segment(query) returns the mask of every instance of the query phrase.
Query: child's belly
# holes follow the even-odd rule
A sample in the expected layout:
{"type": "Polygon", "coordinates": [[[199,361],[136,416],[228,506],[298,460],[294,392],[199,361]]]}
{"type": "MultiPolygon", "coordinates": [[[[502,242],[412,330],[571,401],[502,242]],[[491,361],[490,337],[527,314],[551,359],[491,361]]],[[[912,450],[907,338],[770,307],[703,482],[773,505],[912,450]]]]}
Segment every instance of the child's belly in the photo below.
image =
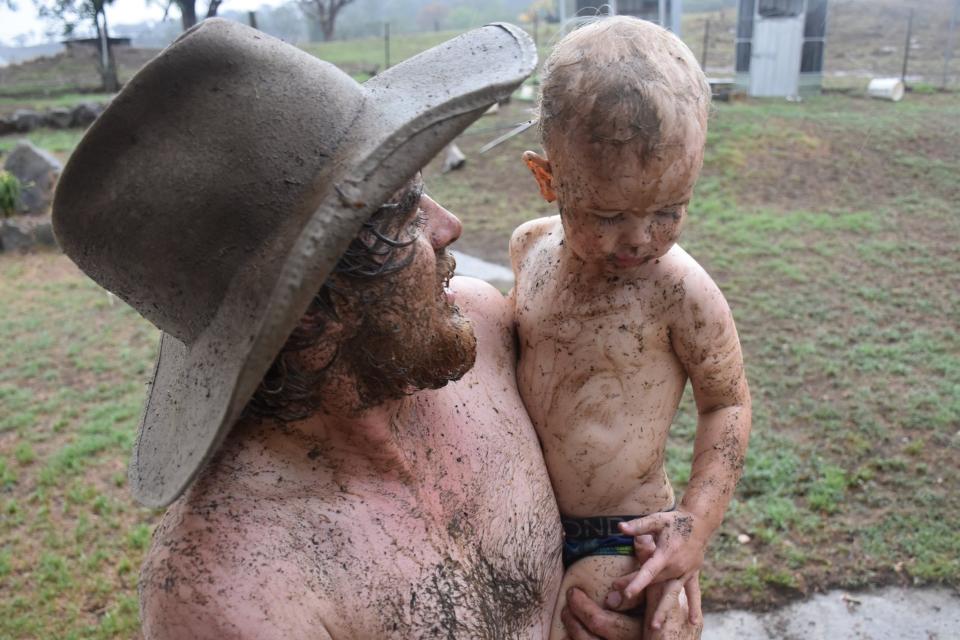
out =
{"type": "Polygon", "coordinates": [[[686,376],[672,352],[648,349],[640,363],[627,363],[609,357],[609,349],[571,345],[570,350],[558,349],[553,341],[542,341],[535,348],[523,350],[518,369],[519,387],[542,444],[544,455],[561,513],[566,516],[585,517],[596,515],[641,515],[670,508],[673,503],[673,492],[664,470],[664,454],[668,432],[686,381],[686,376]]]}

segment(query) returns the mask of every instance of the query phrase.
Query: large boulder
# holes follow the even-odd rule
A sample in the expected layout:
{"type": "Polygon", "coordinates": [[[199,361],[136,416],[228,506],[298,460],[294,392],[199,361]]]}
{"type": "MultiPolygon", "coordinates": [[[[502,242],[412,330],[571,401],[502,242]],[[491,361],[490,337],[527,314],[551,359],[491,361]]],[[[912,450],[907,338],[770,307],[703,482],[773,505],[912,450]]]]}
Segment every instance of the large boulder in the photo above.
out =
{"type": "Polygon", "coordinates": [[[51,248],[58,248],[52,229],[51,215],[45,216],[18,216],[0,221],[0,251],[12,252],[17,251],[23,252],[42,247],[51,248]]]}
{"type": "Polygon", "coordinates": [[[19,109],[14,111],[11,118],[15,131],[22,133],[30,132],[39,127],[42,123],[43,118],[38,112],[24,109],[19,109]]]}
{"type": "Polygon", "coordinates": [[[28,249],[34,245],[31,229],[19,220],[11,219],[0,220],[0,249],[6,252],[28,249]]]}
{"type": "Polygon", "coordinates": [[[62,165],[55,157],[25,140],[21,140],[10,154],[4,165],[4,169],[16,177],[21,183],[20,211],[29,214],[44,213],[48,211],[52,201],[55,184],[62,170],[62,165]]]}
{"type": "Polygon", "coordinates": [[[71,109],[60,107],[51,109],[45,114],[44,121],[47,126],[57,129],[65,129],[72,126],[73,116],[71,109]]]}
{"type": "Polygon", "coordinates": [[[77,127],[86,127],[93,123],[96,118],[103,111],[104,106],[100,104],[89,102],[76,105],[72,111],[72,126],[77,127]]]}

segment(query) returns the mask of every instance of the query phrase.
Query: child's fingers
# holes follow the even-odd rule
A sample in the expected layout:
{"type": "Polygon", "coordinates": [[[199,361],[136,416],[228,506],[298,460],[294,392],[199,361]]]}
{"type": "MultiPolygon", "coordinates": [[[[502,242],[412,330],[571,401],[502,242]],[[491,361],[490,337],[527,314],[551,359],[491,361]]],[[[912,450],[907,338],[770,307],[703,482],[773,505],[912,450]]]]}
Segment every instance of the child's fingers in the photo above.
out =
{"type": "Polygon", "coordinates": [[[655,553],[652,557],[644,563],[630,582],[623,590],[625,600],[634,601],[660,572],[664,567],[667,561],[666,554],[659,553],[655,553]]]}
{"type": "Polygon", "coordinates": [[[666,526],[666,522],[662,514],[658,513],[633,520],[619,523],[619,527],[622,533],[635,536],[658,533],[666,526]]]}
{"type": "Polygon", "coordinates": [[[617,593],[622,596],[623,591],[634,579],[637,575],[638,571],[634,571],[614,580],[611,584],[612,593],[617,593]]]}
{"type": "Polygon", "coordinates": [[[695,626],[700,624],[702,620],[702,610],[701,593],[699,581],[699,572],[695,572],[686,582],[684,587],[687,597],[689,608],[689,623],[695,626]]]}
{"type": "Polygon", "coordinates": [[[653,537],[647,534],[634,537],[634,545],[635,557],[642,563],[647,561],[656,551],[656,546],[653,537]]]}
{"type": "Polygon", "coordinates": [[[672,608],[680,605],[679,599],[679,595],[683,589],[683,584],[680,580],[674,579],[665,583],[665,587],[651,622],[651,626],[655,629],[659,630],[666,620],[667,615],[672,608]]]}

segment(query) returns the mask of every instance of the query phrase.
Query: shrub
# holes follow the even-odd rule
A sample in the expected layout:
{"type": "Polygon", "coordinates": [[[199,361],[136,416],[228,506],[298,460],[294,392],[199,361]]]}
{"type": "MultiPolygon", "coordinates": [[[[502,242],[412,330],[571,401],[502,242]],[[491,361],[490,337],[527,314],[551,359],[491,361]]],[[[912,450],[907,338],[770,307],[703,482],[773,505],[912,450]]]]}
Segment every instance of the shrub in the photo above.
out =
{"type": "Polygon", "coordinates": [[[0,170],[0,217],[6,218],[12,216],[16,211],[20,198],[21,187],[20,182],[15,176],[4,170],[0,170]]]}

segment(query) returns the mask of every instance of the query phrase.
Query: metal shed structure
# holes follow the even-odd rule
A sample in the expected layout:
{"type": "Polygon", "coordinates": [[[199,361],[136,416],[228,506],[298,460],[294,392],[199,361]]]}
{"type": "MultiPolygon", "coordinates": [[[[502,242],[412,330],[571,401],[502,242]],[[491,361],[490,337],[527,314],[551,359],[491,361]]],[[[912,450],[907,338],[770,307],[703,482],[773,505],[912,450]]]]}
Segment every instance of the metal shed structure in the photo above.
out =
{"type": "Polygon", "coordinates": [[[736,40],[736,85],[753,96],[788,97],[808,93],[819,92],[822,84],[823,59],[825,44],[828,0],[739,0],[736,40]]]}
{"type": "Polygon", "coordinates": [[[682,0],[558,0],[561,20],[572,18],[599,15],[629,15],[654,22],[669,29],[678,35],[680,34],[680,19],[682,15],[682,0]]]}

